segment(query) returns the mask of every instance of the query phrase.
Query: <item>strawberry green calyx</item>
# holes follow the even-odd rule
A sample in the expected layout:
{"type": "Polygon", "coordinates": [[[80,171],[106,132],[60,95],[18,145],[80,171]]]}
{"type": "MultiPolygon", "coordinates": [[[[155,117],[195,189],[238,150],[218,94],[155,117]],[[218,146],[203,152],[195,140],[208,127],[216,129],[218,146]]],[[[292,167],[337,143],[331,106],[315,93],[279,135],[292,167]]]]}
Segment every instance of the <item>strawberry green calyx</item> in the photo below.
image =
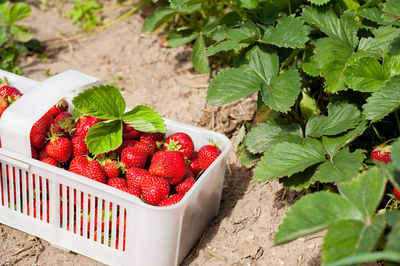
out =
{"type": "Polygon", "coordinates": [[[169,142],[170,143],[166,143],[163,145],[167,148],[164,150],[169,151],[179,151],[182,147],[183,146],[179,144],[179,141],[171,139],[169,142]]]}

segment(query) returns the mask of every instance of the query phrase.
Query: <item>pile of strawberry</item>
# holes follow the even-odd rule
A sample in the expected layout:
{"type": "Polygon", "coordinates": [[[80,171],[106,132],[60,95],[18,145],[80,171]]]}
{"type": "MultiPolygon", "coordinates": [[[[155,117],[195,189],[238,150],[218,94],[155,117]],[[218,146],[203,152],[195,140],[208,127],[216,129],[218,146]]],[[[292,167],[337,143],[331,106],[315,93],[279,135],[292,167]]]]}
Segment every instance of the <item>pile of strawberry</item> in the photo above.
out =
{"type": "Polygon", "coordinates": [[[4,80],[0,79],[0,117],[1,117],[3,113],[8,107],[10,105],[23,95],[18,89],[10,85],[7,79],[5,78],[4,80]]]}
{"type": "Polygon", "coordinates": [[[33,125],[30,134],[32,157],[41,161],[67,170],[93,180],[103,183],[141,198],[146,203],[157,206],[168,206],[178,203],[194,184],[199,176],[206,170],[219,155],[221,151],[215,144],[205,145],[195,152],[193,140],[189,135],[183,132],[177,132],[167,137],[161,132],[152,133],[139,131],[127,124],[123,123],[123,140],[121,145],[115,150],[95,156],[89,152],[86,141],[86,136],[90,128],[104,120],[91,116],[76,116],[68,111],[68,102],[62,99],[47,112],[33,125]]]}

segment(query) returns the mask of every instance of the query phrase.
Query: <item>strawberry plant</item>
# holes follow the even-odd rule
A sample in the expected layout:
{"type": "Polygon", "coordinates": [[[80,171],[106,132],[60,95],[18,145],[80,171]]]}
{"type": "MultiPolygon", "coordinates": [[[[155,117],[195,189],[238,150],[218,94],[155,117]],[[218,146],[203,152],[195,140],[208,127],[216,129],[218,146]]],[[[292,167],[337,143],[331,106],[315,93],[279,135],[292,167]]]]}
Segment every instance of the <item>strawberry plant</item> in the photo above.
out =
{"type": "Polygon", "coordinates": [[[27,50],[32,48],[37,49],[41,44],[36,40],[32,40],[33,34],[29,29],[24,26],[16,24],[30,15],[31,11],[28,4],[24,3],[17,3],[13,4],[5,3],[0,3],[0,68],[12,72],[20,74],[22,70],[15,64],[21,52],[26,52],[27,50]]]}
{"type": "Polygon", "coordinates": [[[64,13],[64,16],[71,19],[74,24],[82,24],[82,29],[87,31],[91,30],[94,26],[97,26],[101,24],[101,19],[97,16],[95,15],[94,10],[99,8],[102,6],[97,1],[93,0],[75,0],[73,9],[68,11],[64,13]]]}

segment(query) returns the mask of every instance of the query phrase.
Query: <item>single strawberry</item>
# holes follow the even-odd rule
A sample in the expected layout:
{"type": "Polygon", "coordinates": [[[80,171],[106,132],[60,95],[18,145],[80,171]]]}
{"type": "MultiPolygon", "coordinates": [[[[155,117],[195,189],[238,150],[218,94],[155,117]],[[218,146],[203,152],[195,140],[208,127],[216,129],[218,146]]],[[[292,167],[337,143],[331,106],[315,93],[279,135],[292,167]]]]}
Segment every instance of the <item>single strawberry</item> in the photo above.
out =
{"type": "Polygon", "coordinates": [[[140,141],[145,138],[148,138],[157,142],[163,142],[165,137],[165,134],[160,132],[142,132],[140,136],[140,141]]]}
{"type": "Polygon", "coordinates": [[[124,149],[128,147],[132,147],[136,144],[137,140],[133,140],[133,139],[131,140],[123,140],[122,144],[116,149],[108,152],[107,151],[106,156],[112,156],[110,155],[114,154],[119,157],[124,149]]]}
{"type": "Polygon", "coordinates": [[[74,157],[87,155],[89,154],[89,150],[86,143],[84,138],[80,136],[76,136],[72,138],[71,141],[73,148],[73,155],[74,157]]]}
{"type": "Polygon", "coordinates": [[[163,148],[164,151],[169,150],[173,150],[181,152],[184,157],[189,158],[191,157],[194,151],[194,144],[192,138],[187,134],[183,132],[177,132],[171,135],[165,140],[163,148]]]}
{"type": "Polygon", "coordinates": [[[128,186],[134,188],[138,188],[140,189],[141,180],[146,176],[150,176],[150,172],[149,174],[148,170],[134,167],[132,167],[127,170],[126,177],[128,186]]]}
{"type": "Polygon", "coordinates": [[[213,145],[205,145],[201,147],[198,152],[198,156],[200,167],[201,169],[205,171],[216,159],[221,153],[221,151],[217,146],[213,145]]]}
{"type": "Polygon", "coordinates": [[[125,192],[138,197],[140,198],[141,194],[141,192],[140,188],[132,187],[120,187],[119,189],[125,192]]]}
{"type": "Polygon", "coordinates": [[[167,198],[165,198],[156,206],[163,207],[170,206],[178,203],[183,197],[183,195],[179,194],[174,194],[167,198]]]}
{"type": "Polygon", "coordinates": [[[52,115],[53,117],[54,118],[60,114],[60,113],[65,112],[68,110],[68,103],[65,99],[61,99],[53,106],[48,110],[48,113],[52,115]]]}
{"type": "Polygon", "coordinates": [[[170,186],[167,180],[161,177],[153,176],[146,176],[142,179],[141,184],[142,198],[149,204],[157,206],[163,199],[168,197],[170,189],[170,186]]]}
{"type": "Polygon", "coordinates": [[[47,154],[51,157],[62,163],[66,162],[70,159],[71,155],[73,152],[73,146],[71,142],[68,138],[60,137],[56,134],[52,134],[49,141],[46,145],[45,149],[47,154]]]}
{"type": "Polygon", "coordinates": [[[176,151],[158,151],[152,157],[149,169],[150,174],[162,177],[168,180],[171,185],[177,184],[186,176],[188,166],[183,156],[180,152],[176,151]]]}
{"type": "Polygon", "coordinates": [[[123,138],[124,140],[133,139],[138,139],[140,137],[141,133],[140,131],[136,130],[131,126],[125,123],[123,123],[123,138]]]}
{"type": "Polygon", "coordinates": [[[148,139],[147,140],[141,141],[136,142],[133,147],[138,148],[145,150],[148,155],[149,158],[153,156],[156,151],[157,147],[155,141],[148,139]]]}
{"type": "Polygon", "coordinates": [[[102,121],[101,119],[95,117],[89,116],[84,116],[79,119],[74,133],[76,137],[77,136],[80,136],[84,138],[85,138],[87,133],[92,126],[102,121]]]}
{"type": "Polygon", "coordinates": [[[77,156],[72,159],[69,166],[69,171],[80,175],[84,175],[84,173],[88,164],[89,161],[88,161],[87,157],[81,156],[77,156]]]}
{"type": "Polygon", "coordinates": [[[189,167],[192,171],[194,176],[195,177],[197,178],[203,170],[201,169],[200,162],[198,158],[197,152],[194,152],[194,155],[191,157],[189,167]]]}
{"type": "Polygon", "coordinates": [[[393,191],[394,194],[399,201],[400,199],[400,191],[395,187],[393,191]]]}
{"type": "Polygon", "coordinates": [[[191,188],[195,183],[196,182],[194,178],[187,178],[185,179],[175,186],[175,191],[179,194],[185,195],[191,188]]]}
{"type": "Polygon", "coordinates": [[[108,185],[115,188],[127,187],[128,185],[127,186],[127,181],[123,178],[110,178],[112,179],[108,179],[107,184],[108,185]]]}
{"type": "Polygon", "coordinates": [[[2,97],[0,97],[0,117],[1,117],[4,111],[8,108],[8,104],[6,100],[2,97]]]}
{"type": "Polygon", "coordinates": [[[390,162],[391,160],[391,146],[384,145],[380,145],[380,146],[375,147],[371,153],[371,159],[386,163],[390,162]]]}
{"type": "Polygon", "coordinates": [[[127,147],[122,151],[121,156],[121,163],[126,167],[124,168],[128,169],[132,167],[140,168],[144,168],[146,164],[148,156],[148,153],[144,150],[139,148],[131,147],[127,147]]]}
{"type": "Polygon", "coordinates": [[[50,157],[47,157],[41,160],[41,161],[48,164],[58,167],[58,163],[57,162],[54,158],[50,157]]]}
{"type": "Polygon", "coordinates": [[[0,96],[11,103],[19,98],[22,94],[17,88],[10,86],[9,85],[8,81],[2,81],[0,87],[0,96]]]}
{"type": "Polygon", "coordinates": [[[62,133],[63,138],[64,137],[71,138],[72,135],[76,125],[75,121],[71,113],[67,112],[60,112],[55,118],[52,125],[54,134],[55,133],[62,133]]]}
{"type": "Polygon", "coordinates": [[[120,176],[121,172],[121,170],[117,161],[109,160],[111,159],[107,159],[103,161],[102,160],[101,165],[107,176],[110,179],[118,178],[120,176]]]}
{"type": "Polygon", "coordinates": [[[89,178],[90,179],[97,181],[101,183],[106,183],[107,179],[107,175],[106,174],[102,168],[99,162],[95,160],[93,160],[88,162],[85,170],[83,173],[84,176],[89,178]]]}
{"type": "MultiPolygon", "coordinates": [[[[37,149],[31,145],[31,156],[34,160],[35,159],[39,160],[39,153],[37,149]]],[[[1,148],[1,144],[0,146],[1,148]]]]}
{"type": "Polygon", "coordinates": [[[32,145],[39,150],[44,148],[46,144],[47,134],[50,127],[53,121],[53,117],[49,114],[46,113],[46,114],[42,116],[39,120],[34,123],[30,132],[30,140],[32,145]]]}

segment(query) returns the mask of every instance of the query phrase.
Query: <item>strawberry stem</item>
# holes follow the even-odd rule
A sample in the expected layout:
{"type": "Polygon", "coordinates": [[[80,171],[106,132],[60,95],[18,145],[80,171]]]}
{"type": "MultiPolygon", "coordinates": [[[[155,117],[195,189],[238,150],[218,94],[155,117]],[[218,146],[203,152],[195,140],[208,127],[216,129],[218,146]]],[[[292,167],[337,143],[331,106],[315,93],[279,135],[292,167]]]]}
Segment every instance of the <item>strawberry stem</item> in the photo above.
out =
{"type": "Polygon", "coordinates": [[[372,127],[375,133],[380,141],[381,142],[383,142],[384,138],[380,135],[374,125],[372,125],[372,127]]]}

